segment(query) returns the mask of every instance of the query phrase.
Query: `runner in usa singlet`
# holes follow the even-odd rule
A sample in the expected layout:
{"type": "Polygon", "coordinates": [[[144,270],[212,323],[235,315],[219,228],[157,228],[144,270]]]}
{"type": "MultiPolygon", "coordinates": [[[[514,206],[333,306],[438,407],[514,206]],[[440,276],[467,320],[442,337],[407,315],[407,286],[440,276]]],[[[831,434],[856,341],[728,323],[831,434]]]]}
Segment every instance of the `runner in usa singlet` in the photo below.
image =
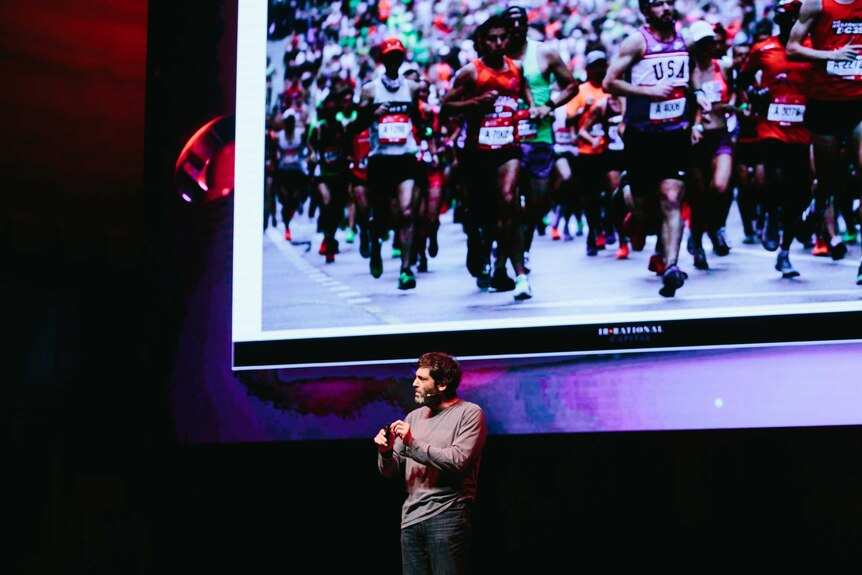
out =
{"type": "Polygon", "coordinates": [[[632,66],[630,73],[630,83],[635,86],[653,86],[661,83],[670,82],[674,88],[669,97],[658,100],[641,96],[631,96],[627,99],[625,119],[627,126],[643,132],[663,132],[689,128],[688,102],[689,84],[689,54],[684,39],[678,31],[674,39],[669,42],[661,42],[653,34],[648,26],[642,26],[638,30],[646,42],[646,50],[643,58],[632,66]]]}
{"type": "MultiPolygon", "coordinates": [[[[638,4],[646,24],[624,39],[609,67],[603,85],[606,92],[626,97],[624,142],[625,146],[627,177],[632,194],[632,209],[626,217],[624,233],[630,238],[632,247],[637,252],[644,248],[647,234],[658,236],[647,269],[662,275],[662,287],[658,293],[664,297],[673,297],[688,276],[678,266],[679,247],[684,227],[681,209],[684,199],[689,150],[691,146],[689,100],[692,93],[690,70],[691,48],[677,26],[679,15],[672,0],[639,0],[638,4]]],[[[700,105],[707,106],[706,102],[698,95],[700,105]]]]}

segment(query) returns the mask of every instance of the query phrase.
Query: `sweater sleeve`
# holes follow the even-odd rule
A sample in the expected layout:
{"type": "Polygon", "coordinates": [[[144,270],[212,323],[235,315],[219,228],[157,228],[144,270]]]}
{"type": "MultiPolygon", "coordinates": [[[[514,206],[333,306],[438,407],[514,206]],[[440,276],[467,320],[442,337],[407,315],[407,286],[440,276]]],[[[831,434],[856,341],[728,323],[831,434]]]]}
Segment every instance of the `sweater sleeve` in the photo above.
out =
{"type": "Polygon", "coordinates": [[[399,475],[402,465],[403,456],[399,454],[399,449],[397,448],[403,449],[400,439],[396,439],[395,443],[391,452],[391,456],[387,457],[378,452],[377,460],[378,468],[382,476],[388,478],[392,478],[399,475]]]}
{"type": "Polygon", "coordinates": [[[427,442],[414,438],[410,445],[404,448],[404,453],[412,459],[422,464],[452,473],[460,473],[469,467],[480,457],[487,436],[485,417],[483,411],[477,405],[472,405],[468,408],[463,410],[457,423],[452,444],[448,447],[439,447],[431,445],[427,442]]]}

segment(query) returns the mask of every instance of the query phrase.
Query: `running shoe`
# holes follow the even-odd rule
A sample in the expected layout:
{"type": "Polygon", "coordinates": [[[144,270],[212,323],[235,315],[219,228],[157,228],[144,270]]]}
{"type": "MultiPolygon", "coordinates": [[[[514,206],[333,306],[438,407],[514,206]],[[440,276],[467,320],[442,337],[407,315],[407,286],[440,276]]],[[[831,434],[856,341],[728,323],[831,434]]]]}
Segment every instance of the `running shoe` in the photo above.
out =
{"type": "Polygon", "coordinates": [[[402,253],[401,249],[393,247],[391,253],[391,257],[394,259],[400,258],[402,253]]]}
{"type": "Polygon", "coordinates": [[[812,255],[817,256],[825,256],[829,255],[829,249],[828,245],[822,238],[818,237],[816,241],[815,245],[811,252],[812,255]]]}
{"type": "Polygon", "coordinates": [[[575,239],[572,235],[569,230],[568,226],[567,224],[564,228],[563,233],[563,240],[566,242],[572,241],[575,239]]]}
{"type": "Polygon", "coordinates": [[[530,285],[526,274],[520,274],[515,278],[514,298],[516,301],[520,301],[532,298],[532,294],[530,285]]]}
{"type": "Polygon", "coordinates": [[[347,228],[345,235],[345,241],[350,244],[354,243],[356,234],[354,229],[352,228],[347,228]]]}
{"type": "Polygon", "coordinates": [[[623,240],[615,255],[616,259],[627,259],[629,255],[629,246],[627,242],[623,240]]]}
{"type": "Polygon", "coordinates": [[[437,228],[431,231],[429,238],[428,251],[428,256],[432,258],[436,257],[439,251],[439,247],[437,233],[437,228]]]}
{"type": "Polygon", "coordinates": [[[323,242],[321,247],[325,249],[324,253],[325,257],[326,264],[334,263],[335,259],[335,254],[339,253],[338,246],[338,241],[333,238],[325,238],[323,242]]]}
{"type": "Polygon", "coordinates": [[[582,219],[581,218],[577,218],[576,223],[577,224],[576,229],[576,236],[581,237],[579,236],[583,236],[584,228],[584,223],[582,219]]]}
{"type": "Polygon", "coordinates": [[[689,233],[687,241],[687,250],[690,255],[694,255],[695,253],[695,249],[694,236],[689,233]]]}
{"type": "Polygon", "coordinates": [[[427,258],[424,257],[420,257],[417,266],[417,271],[423,273],[424,273],[428,271],[428,263],[427,258]]]}
{"type": "Polygon", "coordinates": [[[860,265],[858,270],[857,273],[856,285],[858,285],[862,286],[862,261],[860,261],[860,265]]]}
{"type": "Polygon", "coordinates": [[[401,271],[398,282],[398,289],[403,290],[407,290],[412,289],[416,287],[416,278],[411,270],[401,271]]]}
{"type": "Polygon", "coordinates": [[[561,239],[561,235],[557,227],[552,227],[551,230],[551,236],[552,240],[557,241],[561,239]]]}
{"type": "Polygon", "coordinates": [[[683,286],[685,280],[685,276],[675,264],[668,267],[662,275],[662,281],[663,285],[659,292],[660,295],[664,297],[674,297],[676,291],[683,286]]]}
{"type": "Polygon", "coordinates": [[[327,238],[324,238],[321,243],[318,251],[319,255],[324,255],[328,252],[327,243],[328,242],[327,238]]]}
{"type": "Polygon", "coordinates": [[[505,269],[497,269],[491,278],[489,287],[489,291],[494,292],[505,292],[514,290],[516,286],[515,281],[510,277],[508,275],[505,269]]]}
{"type": "Polygon", "coordinates": [[[530,253],[525,251],[523,256],[525,273],[529,274],[531,272],[530,263],[530,253]]]}
{"type": "Polygon", "coordinates": [[[648,270],[656,273],[656,275],[663,275],[665,268],[665,263],[662,255],[658,254],[654,254],[650,256],[648,263],[648,270]]]}
{"type": "Polygon", "coordinates": [[[292,239],[291,231],[288,227],[285,231],[284,235],[284,239],[287,241],[291,241],[292,239]]]}
{"type": "Polygon", "coordinates": [[[614,245],[617,240],[616,233],[611,229],[607,229],[604,236],[606,245],[614,245]]]}
{"type": "Polygon", "coordinates": [[[371,245],[371,249],[369,267],[371,275],[376,279],[381,277],[383,272],[383,265],[381,251],[381,245],[379,240],[373,239],[371,245]]]}
{"type": "Polygon", "coordinates": [[[594,239],[593,239],[591,234],[589,234],[587,239],[586,248],[586,255],[592,257],[597,256],[598,252],[598,248],[594,239]]]}
{"type": "Polygon", "coordinates": [[[854,229],[853,231],[849,230],[845,232],[842,239],[845,244],[853,244],[857,243],[858,237],[858,232],[854,229]]]}
{"type": "Polygon", "coordinates": [[[847,252],[847,247],[839,236],[835,236],[829,246],[829,254],[834,261],[837,261],[843,259],[847,252]]]}
{"type": "Polygon", "coordinates": [[[712,232],[709,236],[713,246],[713,252],[717,255],[721,257],[727,256],[730,252],[731,249],[726,239],[723,229],[720,229],[716,232],[712,232]]]}
{"type": "Polygon", "coordinates": [[[599,231],[596,236],[595,245],[598,250],[604,250],[606,246],[606,237],[604,231],[599,231]]]}
{"type": "Polygon", "coordinates": [[[782,273],[782,278],[790,278],[797,277],[801,274],[793,268],[789,258],[789,252],[786,250],[780,250],[778,254],[775,266],[776,270],[782,273]]]}
{"type": "Polygon", "coordinates": [[[761,240],[762,246],[768,251],[772,252],[778,250],[779,246],[779,231],[777,218],[770,214],[768,214],[765,228],[761,240]]]}
{"type": "Polygon", "coordinates": [[[757,243],[756,238],[754,234],[746,234],[741,242],[746,245],[753,245],[757,243]]]}
{"type": "Polygon", "coordinates": [[[694,258],[694,265],[696,269],[704,270],[708,270],[709,266],[706,257],[704,247],[695,247],[694,258]]]}

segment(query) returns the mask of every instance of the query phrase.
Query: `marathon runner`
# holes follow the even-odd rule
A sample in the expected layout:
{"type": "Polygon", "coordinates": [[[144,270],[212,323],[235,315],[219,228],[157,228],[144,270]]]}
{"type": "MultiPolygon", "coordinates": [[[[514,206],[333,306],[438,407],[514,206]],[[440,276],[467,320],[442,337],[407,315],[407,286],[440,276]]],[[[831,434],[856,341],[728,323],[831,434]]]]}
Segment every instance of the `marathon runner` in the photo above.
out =
{"type": "Polygon", "coordinates": [[[586,246],[586,255],[595,257],[600,249],[604,249],[606,239],[612,238],[613,226],[603,220],[603,215],[611,210],[604,205],[603,198],[605,194],[609,197],[611,190],[607,190],[607,173],[604,154],[607,144],[607,140],[603,122],[592,122],[589,131],[582,130],[587,115],[593,107],[604,101],[610,95],[601,88],[608,68],[607,56],[604,50],[592,50],[586,55],[585,64],[587,81],[582,84],[576,97],[571,100],[567,106],[568,115],[575,124],[578,146],[578,157],[575,170],[577,191],[582,200],[588,228],[586,246]],[[606,228],[611,231],[606,238],[606,228]]]}
{"type": "Polygon", "coordinates": [[[401,264],[398,286],[401,291],[416,288],[416,278],[410,264],[414,227],[416,156],[419,149],[412,128],[418,117],[417,84],[404,77],[399,71],[406,58],[406,50],[400,39],[392,37],[383,41],[379,47],[379,57],[385,69],[384,74],[362,86],[359,106],[360,118],[357,130],[363,129],[370,122],[370,146],[368,172],[371,238],[370,273],[376,279],[383,274],[382,243],[389,229],[395,229],[398,234],[401,264]]]}
{"type": "MultiPolygon", "coordinates": [[[[841,161],[840,145],[843,138],[852,138],[853,148],[852,160],[859,170],[862,165],[862,151],[859,144],[862,139],[862,0],[805,0],[801,6],[799,18],[791,30],[786,48],[789,59],[815,62],[811,83],[819,88],[808,99],[804,120],[813,137],[814,163],[820,197],[833,198],[840,195],[846,183],[847,164],[841,161]],[[810,36],[811,46],[804,45],[804,39],[810,36]]],[[[847,249],[841,238],[836,234],[829,239],[830,253],[833,259],[842,259],[847,249]]],[[[862,262],[860,262],[856,284],[862,286],[862,262]]]]}
{"type": "Polygon", "coordinates": [[[528,38],[528,16],[525,7],[514,5],[506,9],[504,13],[509,20],[510,36],[507,54],[521,66],[538,111],[535,118],[524,118],[519,125],[519,139],[522,151],[522,167],[520,175],[520,193],[525,199],[525,228],[524,249],[526,261],[531,248],[535,232],[544,233],[545,226],[544,219],[551,210],[551,201],[548,188],[554,161],[553,111],[557,108],[563,106],[578,93],[578,84],[558,53],[546,43],[528,38]],[[560,92],[552,98],[551,89],[555,84],[560,92]]]}
{"type": "Polygon", "coordinates": [[[785,279],[800,275],[789,260],[789,250],[797,232],[804,210],[810,202],[813,176],[810,165],[811,134],[803,122],[813,66],[809,62],[788,61],[785,47],[792,27],[798,17],[800,2],[796,0],[782,0],[775,8],[775,21],[780,33],[753,46],[740,78],[743,89],[753,83],[755,75],[759,73],[761,88],[755,101],[755,110],[758,114],[757,132],[766,173],[766,183],[764,205],[767,219],[764,234],[764,247],[773,252],[780,246],[775,266],[785,279]]]}
{"type": "Polygon", "coordinates": [[[703,234],[708,233],[711,240],[714,253],[720,256],[728,255],[730,248],[725,239],[722,227],[724,223],[724,205],[732,174],[733,141],[728,126],[728,114],[735,114],[735,93],[732,89],[732,63],[716,58],[717,39],[712,25],[700,19],[689,27],[690,39],[693,43],[694,55],[692,74],[710,105],[709,111],[695,110],[695,123],[692,127],[691,171],[688,201],[691,209],[690,234],[695,267],[703,271],[709,268],[703,245],[703,234]]]}
{"type": "Polygon", "coordinates": [[[627,97],[625,119],[625,143],[628,177],[632,187],[634,206],[626,232],[635,248],[643,248],[643,233],[653,230],[658,233],[663,248],[662,297],[673,297],[687,277],[677,264],[683,228],[681,213],[690,141],[690,103],[691,87],[689,46],[676,27],[677,15],[672,0],[640,0],[640,9],[647,22],[622,42],[618,55],[610,64],[604,83],[605,91],[627,97]]]}
{"type": "Polygon", "coordinates": [[[323,99],[318,110],[316,122],[311,131],[308,139],[309,161],[314,166],[313,177],[313,188],[319,205],[318,226],[324,237],[318,252],[326,257],[326,263],[333,263],[338,252],[338,242],[335,236],[340,222],[343,218],[347,199],[349,139],[345,126],[335,118],[339,108],[338,94],[331,92],[323,99]]]}
{"type": "Polygon", "coordinates": [[[470,213],[478,234],[477,244],[483,268],[477,279],[478,287],[486,286],[495,291],[513,291],[516,301],[532,298],[524,260],[524,235],[520,225],[523,217],[517,189],[520,169],[521,151],[518,142],[517,123],[518,99],[523,97],[533,118],[536,114],[532,95],[517,63],[506,55],[509,36],[508,20],[498,15],[489,17],[477,30],[476,35],[480,56],[460,69],[456,74],[452,87],[443,98],[441,114],[464,114],[467,124],[465,147],[460,159],[467,185],[470,213]],[[495,240],[497,244],[497,255],[491,275],[491,250],[495,240]],[[514,281],[508,275],[506,266],[510,260],[516,276],[514,281]]]}

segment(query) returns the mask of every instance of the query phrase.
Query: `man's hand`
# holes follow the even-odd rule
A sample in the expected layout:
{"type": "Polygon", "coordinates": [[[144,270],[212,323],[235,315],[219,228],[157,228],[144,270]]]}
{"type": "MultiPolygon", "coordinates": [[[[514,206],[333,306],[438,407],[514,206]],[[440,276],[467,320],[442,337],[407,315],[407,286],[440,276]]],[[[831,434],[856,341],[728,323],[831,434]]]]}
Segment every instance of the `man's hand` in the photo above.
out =
{"type": "Polygon", "coordinates": [[[834,58],[830,58],[837,61],[855,61],[862,51],[862,45],[856,44],[852,44],[844,46],[833,51],[834,58]]]}
{"type": "Polygon", "coordinates": [[[389,110],[390,102],[384,102],[377,107],[374,112],[374,116],[378,118],[386,114],[389,110]]]}
{"type": "Polygon", "coordinates": [[[406,421],[398,420],[391,424],[392,433],[400,438],[405,446],[409,446],[412,441],[412,434],[410,428],[410,426],[406,421]]]}
{"type": "Polygon", "coordinates": [[[672,94],[674,87],[670,82],[664,82],[651,86],[644,87],[650,97],[657,99],[664,99],[668,97],[672,94]]]}
{"type": "Polygon", "coordinates": [[[496,101],[499,95],[499,92],[495,90],[491,90],[481,95],[476,97],[474,100],[479,107],[485,107],[493,105],[496,101]]]}
{"type": "Polygon", "coordinates": [[[378,433],[374,438],[374,442],[379,452],[383,454],[391,452],[394,444],[394,435],[390,432],[391,426],[387,425],[386,427],[380,429],[378,433]]]}

